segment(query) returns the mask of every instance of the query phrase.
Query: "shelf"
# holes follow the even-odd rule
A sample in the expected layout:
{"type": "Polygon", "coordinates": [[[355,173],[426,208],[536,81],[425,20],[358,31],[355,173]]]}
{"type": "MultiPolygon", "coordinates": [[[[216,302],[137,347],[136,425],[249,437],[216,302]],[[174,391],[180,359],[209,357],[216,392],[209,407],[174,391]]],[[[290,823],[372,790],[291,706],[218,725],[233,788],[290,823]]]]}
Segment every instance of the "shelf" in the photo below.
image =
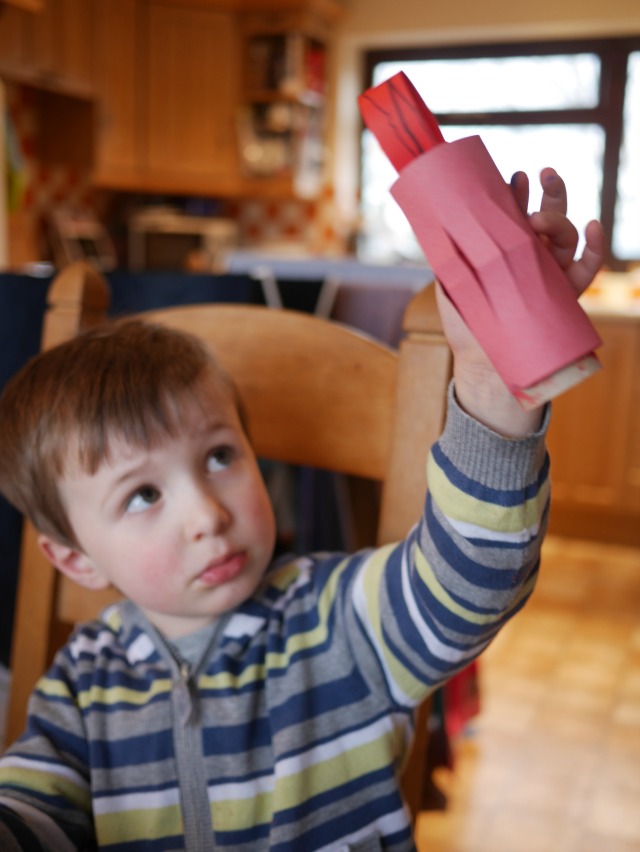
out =
{"type": "Polygon", "coordinates": [[[250,181],[286,181],[297,195],[308,198],[314,197],[321,188],[325,146],[324,139],[328,35],[327,18],[318,15],[309,4],[304,9],[267,11],[247,17],[244,23],[244,59],[243,104],[238,116],[238,132],[241,158],[245,173],[250,181]]]}
{"type": "Polygon", "coordinates": [[[253,34],[246,40],[245,89],[249,92],[258,92],[276,96],[297,98],[306,93],[312,93],[319,98],[324,95],[326,87],[326,48],[323,44],[299,32],[285,33],[253,34]]]}
{"type": "Polygon", "coordinates": [[[326,99],[324,95],[318,92],[310,90],[304,90],[297,93],[289,92],[285,93],[268,89],[261,90],[251,90],[244,93],[243,99],[245,103],[258,105],[259,104],[288,103],[293,105],[297,104],[313,108],[320,108],[325,105],[326,99]]]}

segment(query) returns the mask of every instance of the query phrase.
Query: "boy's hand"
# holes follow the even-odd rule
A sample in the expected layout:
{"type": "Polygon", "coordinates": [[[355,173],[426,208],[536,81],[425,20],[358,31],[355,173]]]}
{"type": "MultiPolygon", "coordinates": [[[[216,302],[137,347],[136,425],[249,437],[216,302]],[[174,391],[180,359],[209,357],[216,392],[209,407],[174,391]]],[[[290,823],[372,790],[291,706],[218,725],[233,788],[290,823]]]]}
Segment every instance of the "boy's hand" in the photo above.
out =
{"type": "MultiPolygon", "coordinates": [[[[543,190],[540,211],[532,214],[529,218],[529,222],[534,231],[544,240],[579,295],[591,284],[602,263],[605,247],[603,230],[599,222],[593,220],[587,224],[585,231],[586,244],[582,256],[579,260],[574,260],[578,239],[578,231],[566,217],[567,205],[566,187],[561,177],[551,168],[546,168],[541,171],[540,179],[543,190]]],[[[527,213],[528,195],[528,179],[526,173],[518,172],[513,176],[512,183],[514,194],[523,212],[527,213]]]]}
{"type": "MultiPolygon", "coordinates": [[[[437,284],[437,298],[444,330],[454,355],[454,373],[457,400],[467,412],[481,422],[507,437],[518,438],[534,432],[541,423],[542,409],[525,411],[508,390],[440,286],[437,284]]],[[[528,217],[532,228],[546,243],[579,295],[589,286],[601,265],[604,253],[604,237],[601,225],[595,221],[590,222],[585,229],[586,246],[580,259],[574,260],[578,239],[578,231],[566,217],[567,201],[564,181],[552,168],[546,168],[541,173],[540,178],[543,191],[540,210],[528,217]]],[[[528,178],[523,172],[517,172],[512,179],[512,189],[519,205],[526,214],[529,194],[528,178]]]]}

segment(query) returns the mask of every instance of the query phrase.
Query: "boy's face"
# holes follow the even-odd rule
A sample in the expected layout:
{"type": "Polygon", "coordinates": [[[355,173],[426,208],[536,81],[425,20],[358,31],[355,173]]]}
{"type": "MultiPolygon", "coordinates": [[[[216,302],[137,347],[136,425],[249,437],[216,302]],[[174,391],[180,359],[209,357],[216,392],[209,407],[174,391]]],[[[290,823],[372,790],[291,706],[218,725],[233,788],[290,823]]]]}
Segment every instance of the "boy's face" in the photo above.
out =
{"type": "Polygon", "coordinates": [[[60,493],[82,550],[73,550],[41,535],[41,545],[52,561],[65,573],[83,585],[97,589],[112,584],[143,609],[150,621],[170,638],[195,631],[216,617],[238,606],[253,594],[273,553],[275,525],[272,507],[251,446],[243,430],[234,404],[221,380],[208,382],[203,408],[188,402],[180,412],[180,435],[163,439],[153,450],[134,449],[118,439],[111,441],[109,461],[104,461],[94,474],[72,469],[60,483],[60,493]]]}

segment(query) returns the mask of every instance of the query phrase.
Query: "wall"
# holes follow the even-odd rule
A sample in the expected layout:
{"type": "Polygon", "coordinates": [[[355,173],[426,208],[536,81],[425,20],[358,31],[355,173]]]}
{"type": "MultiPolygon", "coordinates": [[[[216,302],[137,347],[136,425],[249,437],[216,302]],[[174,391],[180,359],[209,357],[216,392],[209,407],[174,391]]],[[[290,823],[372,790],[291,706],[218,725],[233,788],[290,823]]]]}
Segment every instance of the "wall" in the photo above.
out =
{"type": "Polygon", "coordinates": [[[342,28],[343,37],[389,42],[401,38],[408,43],[416,43],[425,37],[431,40],[477,41],[537,36],[564,37],[588,35],[621,34],[640,30],[640,4],[635,0],[562,0],[538,0],[534,3],[515,3],[511,0],[485,0],[481,3],[471,0],[451,0],[448,4],[416,0],[348,0],[348,12],[342,28]]]}
{"type": "Polygon", "coordinates": [[[362,58],[367,49],[392,46],[424,46],[517,40],[636,35],[640,33],[640,2],[633,0],[540,0],[534,3],[518,3],[511,0],[451,0],[445,3],[425,0],[347,0],[348,11],[340,28],[334,56],[337,92],[333,121],[332,168],[338,195],[336,202],[346,220],[355,215],[358,181],[358,149],[360,122],[355,99],[363,86],[362,58]]]}

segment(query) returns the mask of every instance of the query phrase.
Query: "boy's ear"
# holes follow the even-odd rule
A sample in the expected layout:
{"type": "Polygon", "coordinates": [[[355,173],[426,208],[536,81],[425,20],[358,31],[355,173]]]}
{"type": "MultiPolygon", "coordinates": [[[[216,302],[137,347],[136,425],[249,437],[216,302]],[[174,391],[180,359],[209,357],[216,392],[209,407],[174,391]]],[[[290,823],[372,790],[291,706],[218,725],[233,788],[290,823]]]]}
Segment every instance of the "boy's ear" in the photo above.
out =
{"type": "Polygon", "coordinates": [[[80,550],[60,542],[44,534],[39,534],[38,539],[38,545],[47,559],[59,570],[73,581],[86,588],[96,590],[107,588],[111,583],[99,572],[88,557],[80,550]]]}

